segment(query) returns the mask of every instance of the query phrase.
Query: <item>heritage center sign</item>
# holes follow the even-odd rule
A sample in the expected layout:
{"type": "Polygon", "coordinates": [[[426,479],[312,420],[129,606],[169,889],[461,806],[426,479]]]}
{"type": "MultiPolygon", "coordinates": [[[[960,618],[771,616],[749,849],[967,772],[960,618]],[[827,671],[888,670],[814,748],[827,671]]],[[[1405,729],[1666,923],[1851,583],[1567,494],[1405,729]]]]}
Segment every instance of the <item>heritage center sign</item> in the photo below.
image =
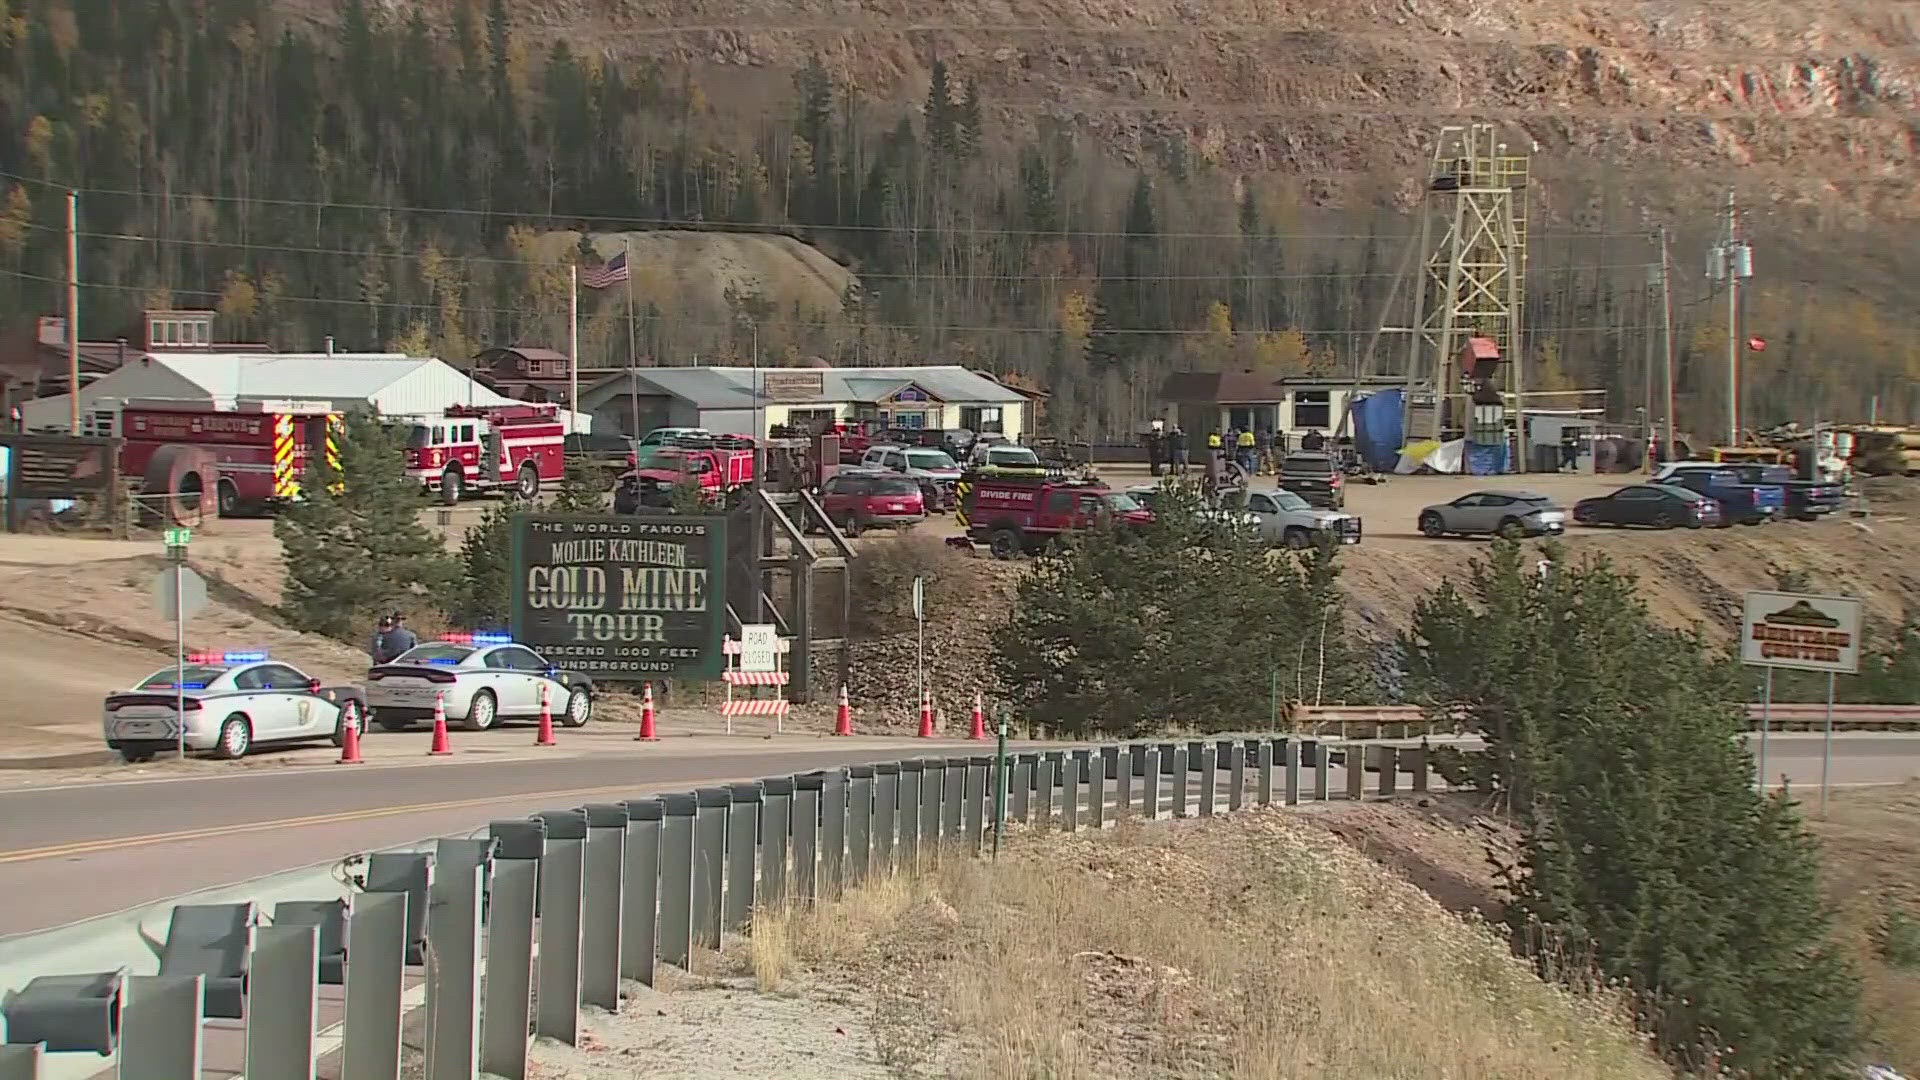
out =
{"type": "Polygon", "coordinates": [[[673,515],[604,516],[520,514],[513,520],[511,630],[514,640],[530,647],[561,668],[604,680],[713,679],[724,669],[726,518],[673,515]]]}

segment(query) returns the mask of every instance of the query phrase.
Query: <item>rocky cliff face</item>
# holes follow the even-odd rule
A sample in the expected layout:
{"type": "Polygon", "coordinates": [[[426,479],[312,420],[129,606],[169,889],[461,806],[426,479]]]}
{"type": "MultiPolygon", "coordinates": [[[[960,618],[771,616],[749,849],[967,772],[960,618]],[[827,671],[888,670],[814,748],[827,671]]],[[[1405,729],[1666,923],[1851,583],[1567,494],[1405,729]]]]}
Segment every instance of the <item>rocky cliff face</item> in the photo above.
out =
{"type": "MultiPolygon", "coordinates": [[[[559,38],[610,57],[656,59],[732,75],[718,86],[716,100],[785,87],[785,74],[817,51],[836,75],[870,90],[920,94],[932,58],[943,57],[961,80],[978,80],[990,113],[1030,122],[1051,116],[1095,132],[1124,154],[1177,135],[1197,154],[1233,168],[1297,172],[1314,177],[1313,202],[1342,202],[1358,181],[1396,202],[1410,198],[1438,126],[1477,120],[1501,122],[1513,143],[1537,142],[1541,170],[1595,179],[1596,164],[1656,203],[1698,187],[1735,187],[1756,204],[1813,209],[1824,225],[1855,225],[1920,216],[1912,173],[1920,131],[1920,3],[1867,0],[1815,4],[1760,0],[1582,3],[1553,0],[1102,0],[799,0],[774,4],[737,0],[545,0],[513,6],[517,30],[535,40],[559,38]]],[[[439,19],[453,0],[393,0],[397,5],[424,4],[439,19]]]]}

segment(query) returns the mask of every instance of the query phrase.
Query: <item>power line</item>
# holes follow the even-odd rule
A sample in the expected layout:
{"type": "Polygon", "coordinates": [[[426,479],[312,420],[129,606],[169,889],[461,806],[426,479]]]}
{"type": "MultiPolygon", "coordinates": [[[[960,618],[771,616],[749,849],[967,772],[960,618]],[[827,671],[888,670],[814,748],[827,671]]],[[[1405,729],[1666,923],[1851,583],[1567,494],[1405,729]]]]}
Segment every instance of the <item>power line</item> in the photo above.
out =
{"type": "MultiPolygon", "coordinates": [[[[873,232],[918,235],[1054,237],[1068,239],[1247,239],[1244,233],[1175,231],[1145,232],[1102,230],[989,228],[954,226],[832,224],[820,225],[769,221],[708,223],[672,218],[598,214],[551,214],[546,212],[361,203],[124,189],[73,187],[0,170],[1,179],[87,195],[159,200],[191,200],[255,206],[272,206],[305,209],[327,209],[384,214],[442,215],[648,226],[717,233],[873,232]]],[[[1345,241],[1396,239],[1397,235],[1345,233],[1261,233],[1260,239],[1345,241]]],[[[1616,233],[1582,232],[1529,234],[1531,239],[1643,239],[1652,235],[1646,230],[1616,233]]]]}
{"type": "MultiPolygon", "coordinates": [[[[829,329],[847,331],[896,331],[904,333],[985,333],[1058,334],[1064,331],[1058,326],[903,324],[858,323],[845,320],[810,319],[806,320],[777,320],[768,325],[807,329],[829,329]]],[[[439,309],[437,302],[377,301],[277,294],[274,301],[421,312],[439,309]]],[[[102,283],[82,285],[90,289],[140,293],[165,292],[169,295],[218,299],[223,295],[216,291],[102,283]]],[[[1204,337],[1214,333],[1211,329],[1113,328],[1103,331],[1110,336],[1204,337]]],[[[1308,338],[1372,335],[1375,329],[1309,329],[1286,327],[1266,330],[1235,330],[1236,334],[1293,332],[1308,338]]],[[[460,305],[462,313],[559,317],[559,312],[542,308],[470,306],[460,305]]],[[[1642,326],[1590,326],[1529,328],[1529,333],[1609,333],[1656,329],[1642,326]]],[[[739,330],[740,323],[648,316],[648,320],[675,326],[719,330],[739,330]]],[[[0,276],[64,285],[61,279],[18,271],[0,270],[0,276]]]]}
{"type": "MultiPolygon", "coordinates": [[[[1397,274],[1387,271],[1278,274],[1252,274],[1228,271],[1206,274],[1111,275],[1092,272],[1081,274],[964,274],[965,281],[1023,282],[1068,281],[1085,278],[1106,282],[1368,280],[1393,278],[1397,274]]],[[[83,239],[205,247],[234,250],[397,260],[425,259],[428,253],[369,249],[324,248],[82,231],[76,234],[83,239]]],[[[564,261],[524,260],[487,256],[457,255],[435,252],[435,257],[451,263],[559,268],[576,264],[564,261]]],[[[1579,264],[1532,270],[1541,275],[1622,270],[1644,270],[1659,265],[1652,261],[1614,264],[1579,264]]],[[[848,271],[862,281],[918,281],[947,279],[953,275],[848,271]]],[[[28,224],[31,230],[50,233],[65,233],[59,227],[28,224]]]]}

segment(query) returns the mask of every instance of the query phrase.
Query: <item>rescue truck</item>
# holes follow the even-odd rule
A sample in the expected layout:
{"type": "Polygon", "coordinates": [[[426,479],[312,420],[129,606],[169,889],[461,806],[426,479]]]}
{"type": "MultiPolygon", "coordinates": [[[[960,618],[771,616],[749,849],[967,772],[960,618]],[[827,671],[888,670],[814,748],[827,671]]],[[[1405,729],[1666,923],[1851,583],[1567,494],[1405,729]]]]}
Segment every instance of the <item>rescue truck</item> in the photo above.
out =
{"type": "Polygon", "coordinates": [[[976,470],[966,473],[957,487],[956,519],[967,535],[948,541],[964,547],[984,542],[994,557],[1007,560],[1019,554],[1038,554],[1057,537],[1090,529],[1109,522],[1125,528],[1141,529],[1153,523],[1153,514],[1125,492],[1116,492],[1100,480],[988,475],[976,470]]]}
{"type": "Polygon", "coordinates": [[[451,505],[469,494],[513,488],[518,496],[529,501],[537,496],[543,484],[561,482],[565,469],[565,430],[555,405],[520,404],[501,406],[452,406],[439,416],[413,417],[406,438],[407,473],[451,505]]]}
{"type": "Polygon", "coordinates": [[[615,514],[635,513],[644,508],[663,508],[672,506],[672,490],[688,480],[698,485],[704,502],[715,507],[724,506],[753,483],[755,453],[753,439],[742,436],[678,436],[663,445],[641,446],[630,459],[632,466],[616,483],[613,504],[615,514]]]}
{"type": "Polygon", "coordinates": [[[317,406],[304,411],[289,402],[240,403],[231,410],[174,401],[153,402],[129,401],[120,410],[120,430],[123,440],[120,465],[123,476],[148,478],[147,489],[201,495],[209,481],[191,461],[210,453],[216,467],[212,483],[220,516],[274,508],[299,497],[309,463],[320,453],[337,469],[343,417],[317,406]]]}

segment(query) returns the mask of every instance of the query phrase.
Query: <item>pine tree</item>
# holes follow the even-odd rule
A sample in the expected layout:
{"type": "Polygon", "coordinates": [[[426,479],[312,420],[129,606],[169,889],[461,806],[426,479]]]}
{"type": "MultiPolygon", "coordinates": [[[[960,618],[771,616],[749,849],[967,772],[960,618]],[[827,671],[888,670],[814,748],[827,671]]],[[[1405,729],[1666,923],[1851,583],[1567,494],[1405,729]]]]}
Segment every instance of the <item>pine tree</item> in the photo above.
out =
{"type": "Polygon", "coordinates": [[[282,612],[297,628],[357,643],[381,611],[410,606],[442,606],[445,588],[457,577],[442,543],[418,518],[426,500],[418,481],[406,476],[401,442],[372,415],[350,415],[340,442],[340,470],[336,475],[319,454],[302,485],[302,498],[288,506],[273,523],[285,554],[282,612]]]}
{"type": "Polygon", "coordinates": [[[1510,918],[1517,937],[1534,944],[1542,932],[1594,954],[1605,973],[1631,984],[1666,1055],[1687,1070],[1706,1069],[1717,1047],[1729,1048],[1728,1065],[1755,1076],[1832,1076],[1854,1046],[1858,1000],[1854,976],[1830,940],[1830,919],[1819,898],[1816,853],[1787,796],[1755,792],[1738,674],[1697,635],[1658,626],[1637,596],[1636,581],[1598,559],[1574,566],[1557,546],[1547,547],[1552,573],[1531,573],[1516,543],[1501,541],[1460,590],[1447,585],[1420,603],[1405,648],[1412,687],[1442,716],[1464,715],[1490,747],[1487,782],[1503,795],[1525,832],[1520,864],[1509,869],[1510,918]]]}
{"type": "Polygon", "coordinates": [[[478,522],[466,530],[458,558],[462,576],[459,598],[448,612],[452,620],[458,627],[481,628],[504,626],[511,618],[511,545],[513,516],[527,509],[522,502],[510,495],[500,502],[488,507],[478,522]]]}
{"type": "Polygon", "coordinates": [[[957,148],[957,124],[947,68],[944,61],[936,59],[932,66],[928,93],[924,107],[925,129],[928,144],[936,156],[951,156],[957,148]]]}
{"type": "Polygon", "coordinates": [[[599,514],[608,512],[609,494],[604,471],[583,456],[568,459],[559,491],[551,505],[552,512],[568,514],[599,514]]]}

